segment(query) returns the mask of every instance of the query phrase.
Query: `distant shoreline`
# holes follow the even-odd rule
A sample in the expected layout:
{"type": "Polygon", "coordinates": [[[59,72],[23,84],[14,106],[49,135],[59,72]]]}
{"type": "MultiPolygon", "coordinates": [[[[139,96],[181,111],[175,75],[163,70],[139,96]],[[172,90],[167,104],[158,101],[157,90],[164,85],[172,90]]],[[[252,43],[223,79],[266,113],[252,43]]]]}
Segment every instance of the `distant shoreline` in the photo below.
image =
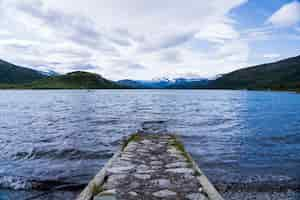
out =
{"type": "Polygon", "coordinates": [[[266,89],[243,89],[223,88],[38,88],[18,87],[1,87],[1,84],[0,86],[0,90],[215,90],[213,91],[219,90],[238,91],[252,91],[271,92],[284,92],[299,93],[300,95],[300,90],[293,90],[295,89],[286,90],[266,89]]]}

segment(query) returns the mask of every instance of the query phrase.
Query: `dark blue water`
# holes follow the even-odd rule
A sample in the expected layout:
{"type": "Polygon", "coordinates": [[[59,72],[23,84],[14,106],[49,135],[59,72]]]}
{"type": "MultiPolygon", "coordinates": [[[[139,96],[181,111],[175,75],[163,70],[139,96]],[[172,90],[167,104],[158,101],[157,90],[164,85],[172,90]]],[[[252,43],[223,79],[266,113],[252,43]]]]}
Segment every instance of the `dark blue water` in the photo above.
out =
{"type": "Polygon", "coordinates": [[[282,185],[287,189],[297,189],[300,182],[300,94],[280,92],[181,90],[97,90],[93,91],[79,90],[70,91],[66,90],[22,91],[8,90],[0,92],[0,199],[24,199],[36,196],[36,199],[71,199],[80,191],[80,187],[89,181],[112,155],[117,148],[120,140],[125,136],[143,127],[159,125],[171,132],[180,134],[188,149],[208,176],[218,187],[241,183],[248,184],[251,189],[260,184],[267,185],[270,190],[275,190],[278,185],[282,185]],[[62,188],[58,193],[57,188],[62,188]]]}

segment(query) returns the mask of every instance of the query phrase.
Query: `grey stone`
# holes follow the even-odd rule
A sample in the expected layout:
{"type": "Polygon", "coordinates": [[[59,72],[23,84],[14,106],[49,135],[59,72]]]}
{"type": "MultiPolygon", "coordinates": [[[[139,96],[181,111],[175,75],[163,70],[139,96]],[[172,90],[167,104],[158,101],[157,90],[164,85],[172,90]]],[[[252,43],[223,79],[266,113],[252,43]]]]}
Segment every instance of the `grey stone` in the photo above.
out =
{"type": "Polygon", "coordinates": [[[110,189],[112,190],[106,190],[98,194],[99,196],[108,195],[115,195],[116,194],[116,190],[114,189],[110,189]]]}
{"type": "Polygon", "coordinates": [[[137,149],[136,152],[143,153],[148,153],[150,152],[146,149],[137,149]]]}
{"type": "Polygon", "coordinates": [[[155,165],[157,166],[153,165],[155,166],[151,166],[151,169],[156,170],[160,169],[164,166],[155,165]]]}
{"type": "Polygon", "coordinates": [[[128,158],[126,159],[130,158],[128,159],[133,159],[135,156],[131,154],[123,154],[122,153],[121,158],[128,158]]]}
{"type": "Polygon", "coordinates": [[[125,199],[178,199],[195,200],[207,200],[207,198],[201,189],[201,185],[193,169],[181,151],[180,151],[169,143],[175,139],[173,137],[157,135],[152,137],[148,135],[138,142],[133,142],[129,143],[120,156],[116,157],[111,164],[111,168],[107,167],[107,178],[105,178],[102,188],[108,191],[101,192],[103,195],[97,195],[96,200],[115,200],[116,198],[125,199]],[[113,192],[117,190],[117,194],[113,192]]]}
{"type": "Polygon", "coordinates": [[[169,156],[175,159],[174,161],[179,162],[188,162],[187,159],[182,156],[181,157],[173,156],[169,156]]]}
{"type": "Polygon", "coordinates": [[[179,151],[175,148],[171,148],[166,151],[168,152],[175,155],[180,155],[183,153],[179,151]]]}
{"type": "Polygon", "coordinates": [[[179,160],[182,161],[186,161],[186,160],[182,155],[178,154],[171,154],[170,157],[172,157],[176,159],[178,159],[179,162],[179,160]]]}
{"type": "Polygon", "coordinates": [[[98,195],[94,197],[93,200],[117,200],[116,196],[114,195],[106,195],[100,196],[98,195]]]}
{"type": "Polygon", "coordinates": [[[151,183],[156,186],[157,186],[163,189],[168,188],[170,188],[172,185],[170,181],[171,180],[165,179],[154,179],[156,180],[151,180],[151,183]]]}
{"type": "Polygon", "coordinates": [[[134,155],[137,150],[136,149],[134,150],[130,151],[132,150],[128,151],[128,150],[123,152],[121,155],[122,156],[129,156],[134,157],[134,155]]]}
{"type": "Polygon", "coordinates": [[[137,170],[148,170],[149,168],[150,167],[144,164],[142,164],[137,166],[137,170]]]}
{"type": "Polygon", "coordinates": [[[188,194],[186,197],[187,199],[192,200],[208,200],[208,198],[204,195],[200,193],[190,193],[192,194],[188,194]]]}
{"type": "Polygon", "coordinates": [[[121,161],[132,162],[133,160],[133,158],[125,157],[121,157],[120,159],[121,161]]]}
{"type": "Polygon", "coordinates": [[[165,146],[161,144],[156,144],[155,147],[156,149],[163,148],[165,146]]]}
{"type": "Polygon", "coordinates": [[[135,166],[129,161],[123,160],[119,160],[117,161],[112,164],[112,168],[120,167],[120,166],[124,167],[131,166],[135,166]]]}
{"type": "Polygon", "coordinates": [[[155,147],[149,147],[149,150],[152,151],[156,151],[158,149],[155,147]]]}
{"type": "Polygon", "coordinates": [[[152,141],[147,139],[145,139],[140,142],[147,145],[152,144],[152,141]]]}
{"type": "Polygon", "coordinates": [[[137,173],[144,174],[149,174],[154,173],[157,171],[150,169],[152,170],[142,170],[138,169],[137,172],[137,173]]]}
{"type": "Polygon", "coordinates": [[[150,165],[163,165],[163,162],[161,161],[152,161],[151,160],[150,165]]]}
{"type": "Polygon", "coordinates": [[[129,166],[124,166],[116,167],[108,168],[107,171],[108,173],[113,174],[118,174],[122,173],[121,174],[132,170],[136,167],[133,165],[129,166]]]}
{"type": "Polygon", "coordinates": [[[164,167],[169,168],[184,168],[188,165],[187,164],[186,162],[176,162],[168,164],[164,167]]]}
{"type": "Polygon", "coordinates": [[[183,176],[182,177],[186,180],[194,180],[195,178],[195,176],[191,174],[183,174],[183,176]]]}
{"type": "Polygon", "coordinates": [[[114,200],[118,199],[116,197],[116,190],[112,189],[114,190],[107,190],[100,193],[93,198],[95,200],[114,200]]]}
{"type": "Polygon", "coordinates": [[[136,174],[133,176],[139,179],[146,180],[151,178],[151,175],[147,174],[136,174]]]}
{"type": "Polygon", "coordinates": [[[186,174],[190,174],[194,173],[194,170],[189,168],[173,168],[171,169],[167,169],[166,172],[179,173],[186,174]]]}
{"type": "Polygon", "coordinates": [[[129,186],[130,189],[135,189],[139,187],[140,185],[138,182],[134,181],[135,182],[131,182],[129,186]]]}
{"type": "Polygon", "coordinates": [[[131,191],[128,193],[132,196],[138,196],[138,194],[136,192],[132,191],[131,191]]]}
{"type": "Polygon", "coordinates": [[[135,151],[138,147],[137,148],[137,143],[133,142],[130,143],[125,147],[124,152],[133,151],[135,151]]]}
{"type": "Polygon", "coordinates": [[[166,190],[161,190],[153,193],[152,195],[156,197],[163,198],[175,196],[177,195],[177,193],[170,190],[164,189],[166,190]]]}
{"type": "Polygon", "coordinates": [[[154,161],[157,160],[158,160],[158,158],[154,156],[151,156],[150,159],[154,161]]]}
{"type": "Polygon", "coordinates": [[[127,176],[125,175],[112,175],[111,177],[110,175],[108,179],[103,186],[104,189],[111,190],[117,187],[119,183],[119,180],[124,178],[127,176]]]}

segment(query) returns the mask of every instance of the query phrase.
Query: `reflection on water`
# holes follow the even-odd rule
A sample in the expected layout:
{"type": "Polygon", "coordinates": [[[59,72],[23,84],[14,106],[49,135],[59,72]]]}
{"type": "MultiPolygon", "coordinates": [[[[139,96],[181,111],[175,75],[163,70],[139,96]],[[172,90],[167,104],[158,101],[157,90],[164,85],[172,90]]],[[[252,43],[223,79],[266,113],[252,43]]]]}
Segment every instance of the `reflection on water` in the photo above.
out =
{"type": "Polygon", "coordinates": [[[179,90],[98,90],[89,92],[84,90],[72,91],[63,90],[39,91],[13,91],[0,91],[0,188],[7,188],[0,191],[0,199],[12,195],[12,189],[28,189],[29,191],[21,191],[27,195],[40,195],[39,191],[30,191],[32,189],[40,190],[46,185],[53,187],[72,186],[68,195],[74,195],[76,190],[90,179],[112,155],[119,145],[119,140],[131,133],[142,129],[159,133],[166,130],[180,134],[189,150],[211,180],[219,185],[231,185],[241,183],[256,185],[269,183],[271,188],[275,185],[284,185],[291,188],[299,187],[300,167],[300,95],[289,93],[267,92],[233,91],[179,90]]]}

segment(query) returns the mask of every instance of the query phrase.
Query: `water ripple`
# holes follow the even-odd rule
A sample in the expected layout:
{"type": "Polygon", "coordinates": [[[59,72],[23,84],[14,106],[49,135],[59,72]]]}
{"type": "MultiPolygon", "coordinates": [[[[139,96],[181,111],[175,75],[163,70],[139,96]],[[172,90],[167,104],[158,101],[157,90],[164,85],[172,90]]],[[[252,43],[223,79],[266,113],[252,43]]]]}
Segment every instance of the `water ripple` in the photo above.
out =
{"type": "Polygon", "coordinates": [[[238,91],[173,90],[169,91],[153,90],[101,90],[90,92],[84,90],[70,91],[7,91],[0,91],[0,187],[8,187],[16,189],[27,188],[34,182],[57,181],[56,187],[63,178],[65,183],[76,184],[86,183],[98,171],[117,148],[121,139],[125,136],[138,130],[150,131],[160,133],[167,130],[181,135],[188,149],[208,176],[219,185],[233,185],[232,180],[236,180],[240,183],[250,184],[250,179],[254,183],[271,183],[276,184],[282,182],[294,185],[294,180],[300,180],[300,95],[289,93],[238,91]]]}

